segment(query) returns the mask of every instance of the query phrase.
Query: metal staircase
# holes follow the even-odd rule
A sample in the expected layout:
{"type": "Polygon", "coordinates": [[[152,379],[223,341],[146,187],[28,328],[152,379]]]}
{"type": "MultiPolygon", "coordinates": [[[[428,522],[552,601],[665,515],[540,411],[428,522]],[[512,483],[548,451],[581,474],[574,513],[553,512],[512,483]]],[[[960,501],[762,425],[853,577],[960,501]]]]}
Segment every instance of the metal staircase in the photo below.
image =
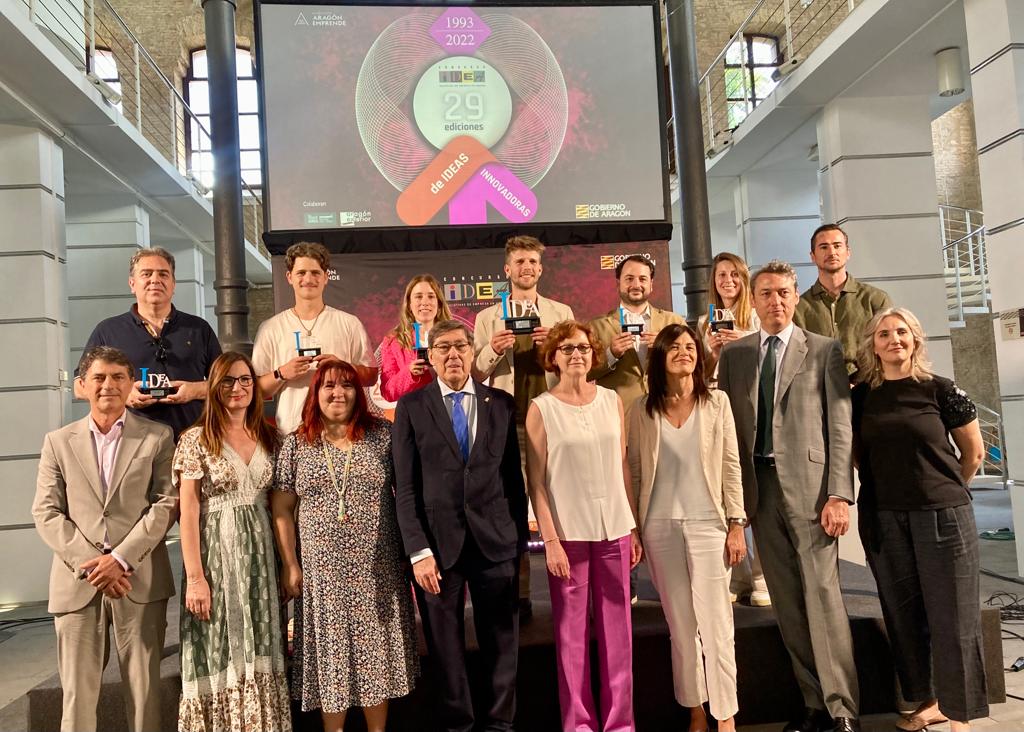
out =
{"type": "Polygon", "coordinates": [[[990,296],[985,241],[984,217],[981,211],[941,204],[939,209],[948,316],[952,327],[963,327],[966,314],[981,314],[990,312],[990,296]]]}

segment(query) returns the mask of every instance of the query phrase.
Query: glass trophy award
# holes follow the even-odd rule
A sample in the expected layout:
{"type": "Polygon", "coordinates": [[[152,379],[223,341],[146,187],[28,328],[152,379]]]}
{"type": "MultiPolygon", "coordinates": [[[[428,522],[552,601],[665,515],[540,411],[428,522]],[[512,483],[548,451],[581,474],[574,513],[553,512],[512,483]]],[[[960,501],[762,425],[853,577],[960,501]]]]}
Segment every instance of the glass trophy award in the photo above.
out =
{"type": "Polygon", "coordinates": [[[502,315],[506,329],[517,335],[525,335],[532,334],[535,328],[541,327],[539,310],[535,302],[510,300],[510,292],[502,292],[502,315]]]}
{"type": "Polygon", "coordinates": [[[733,315],[729,309],[725,308],[715,308],[713,305],[709,307],[709,326],[711,332],[717,332],[721,330],[733,330],[735,327],[735,320],[733,315]]]}
{"type": "Polygon", "coordinates": [[[621,305],[619,309],[620,323],[620,332],[631,334],[635,336],[640,336],[644,332],[645,326],[642,315],[635,315],[630,312],[628,313],[621,305]],[[632,320],[632,318],[637,318],[639,322],[632,320]]]}
{"type": "Polygon", "coordinates": [[[297,352],[300,357],[313,357],[321,355],[322,351],[321,345],[318,339],[311,335],[302,335],[299,331],[295,331],[296,345],[297,352]]]}
{"type": "Polygon", "coordinates": [[[413,322],[413,345],[416,355],[416,359],[426,361],[428,360],[428,348],[422,345],[423,342],[421,336],[421,325],[417,322],[413,322]]]}
{"type": "Polygon", "coordinates": [[[141,373],[141,385],[140,392],[155,399],[162,399],[178,392],[178,387],[173,386],[169,378],[166,374],[153,372],[148,368],[144,367],[140,369],[141,373]]]}

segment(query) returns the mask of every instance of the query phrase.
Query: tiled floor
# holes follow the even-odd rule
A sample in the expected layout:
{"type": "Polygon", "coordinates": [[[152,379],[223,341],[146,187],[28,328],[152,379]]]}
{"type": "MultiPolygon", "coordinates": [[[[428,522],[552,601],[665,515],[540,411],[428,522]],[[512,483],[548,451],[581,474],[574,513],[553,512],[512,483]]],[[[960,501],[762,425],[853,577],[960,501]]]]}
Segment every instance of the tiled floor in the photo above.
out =
{"type": "MultiPolygon", "coordinates": [[[[31,688],[55,672],[56,648],[52,622],[47,621],[10,630],[0,625],[0,709],[20,698],[31,688]]],[[[1011,527],[1009,496],[1005,491],[981,490],[975,492],[975,512],[979,530],[1011,527]]],[[[1024,732],[1024,700],[1008,698],[1008,702],[991,707],[990,717],[973,722],[974,729],[1013,732],[1024,732]]],[[[981,545],[981,563],[984,570],[1016,579],[1015,542],[982,540],[981,545]]],[[[983,574],[981,578],[981,600],[986,601],[999,592],[1018,595],[1024,604],[1024,579],[1017,583],[983,574]]],[[[895,715],[876,715],[862,719],[863,732],[892,732],[895,715]]],[[[33,606],[4,611],[0,609],[0,622],[26,618],[47,617],[44,606],[33,606]]],[[[1004,633],[1004,664],[1007,668],[1019,657],[1024,655],[1024,641],[1004,633]]],[[[1024,672],[1005,674],[1007,693],[1024,699],[1024,672]]],[[[11,721],[19,719],[18,710],[12,708],[6,715],[0,711],[0,730],[12,730],[11,721]]],[[[740,727],[745,732],[776,732],[782,728],[781,724],[740,727]]],[[[1008,624],[1003,627],[1024,636],[1024,622],[1019,625],[1008,624]]],[[[937,732],[946,732],[949,724],[928,727],[937,732]]]]}

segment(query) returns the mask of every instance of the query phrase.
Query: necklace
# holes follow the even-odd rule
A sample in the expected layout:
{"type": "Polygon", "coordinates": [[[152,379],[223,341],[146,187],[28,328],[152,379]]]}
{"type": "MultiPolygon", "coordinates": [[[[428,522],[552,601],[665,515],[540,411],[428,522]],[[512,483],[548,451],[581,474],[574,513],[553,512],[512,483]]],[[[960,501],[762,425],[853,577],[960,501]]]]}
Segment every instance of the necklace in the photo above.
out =
{"type": "Polygon", "coordinates": [[[307,336],[312,336],[312,332],[316,325],[319,318],[327,308],[325,304],[315,317],[312,324],[307,328],[304,321],[299,317],[297,312],[294,307],[290,309],[291,311],[300,324],[301,327],[305,332],[307,336]]]}
{"type": "Polygon", "coordinates": [[[338,510],[337,519],[340,523],[344,523],[348,519],[345,501],[345,497],[350,473],[353,445],[350,443],[346,453],[346,458],[341,487],[339,486],[332,457],[331,457],[326,438],[322,438],[324,456],[327,463],[329,473],[338,497],[338,510]]]}

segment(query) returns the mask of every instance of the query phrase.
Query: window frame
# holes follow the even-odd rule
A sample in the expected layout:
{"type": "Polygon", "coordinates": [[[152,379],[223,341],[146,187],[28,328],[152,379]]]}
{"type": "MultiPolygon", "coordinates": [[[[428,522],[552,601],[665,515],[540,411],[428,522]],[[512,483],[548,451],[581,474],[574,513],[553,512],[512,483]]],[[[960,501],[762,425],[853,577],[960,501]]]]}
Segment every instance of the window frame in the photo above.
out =
{"type": "MultiPolygon", "coordinates": [[[[236,45],[236,86],[244,82],[252,82],[256,90],[256,103],[254,112],[238,112],[239,128],[246,117],[254,120],[258,139],[257,147],[243,147],[239,141],[240,164],[244,153],[257,153],[257,166],[241,165],[240,171],[243,181],[243,196],[251,195],[246,187],[257,193],[262,191],[262,169],[263,149],[262,128],[260,118],[259,89],[256,79],[256,68],[249,49],[243,45],[236,45]],[[248,73],[243,74],[241,64],[237,63],[238,59],[242,53],[249,60],[248,73]],[[254,183],[244,180],[247,172],[255,172],[259,177],[259,181],[254,183]]],[[[203,133],[201,129],[193,130],[195,123],[191,116],[186,113],[184,129],[186,156],[186,170],[212,190],[213,170],[209,170],[209,178],[204,180],[205,168],[193,164],[194,157],[209,153],[212,161],[212,143],[208,149],[202,146],[203,133]],[[199,149],[193,148],[193,132],[199,142],[199,149]]],[[[207,54],[207,47],[201,46],[190,50],[188,54],[188,66],[182,79],[183,95],[187,105],[192,108],[192,93],[191,86],[193,82],[204,82],[209,84],[208,72],[203,76],[196,76],[195,71],[197,54],[207,54]]],[[[192,111],[209,132],[210,120],[209,101],[207,101],[207,111],[203,113],[192,111]]]]}
{"type": "MultiPolygon", "coordinates": [[[[758,104],[764,101],[774,91],[776,84],[765,96],[757,96],[756,69],[778,69],[783,63],[784,57],[779,44],[779,37],[765,33],[744,33],[742,37],[743,49],[743,59],[741,63],[729,63],[727,53],[724,60],[725,76],[724,84],[726,97],[727,120],[730,115],[731,103],[742,103],[747,104],[745,115],[728,129],[734,130],[758,104]],[[770,63],[756,62],[754,52],[755,44],[769,42],[774,52],[774,62],[770,63]],[[746,95],[730,95],[729,82],[729,70],[741,70],[741,81],[745,77],[746,85],[741,85],[737,91],[741,92],[746,88],[746,95]]],[[[740,43],[739,39],[734,43],[740,43]]]]}

